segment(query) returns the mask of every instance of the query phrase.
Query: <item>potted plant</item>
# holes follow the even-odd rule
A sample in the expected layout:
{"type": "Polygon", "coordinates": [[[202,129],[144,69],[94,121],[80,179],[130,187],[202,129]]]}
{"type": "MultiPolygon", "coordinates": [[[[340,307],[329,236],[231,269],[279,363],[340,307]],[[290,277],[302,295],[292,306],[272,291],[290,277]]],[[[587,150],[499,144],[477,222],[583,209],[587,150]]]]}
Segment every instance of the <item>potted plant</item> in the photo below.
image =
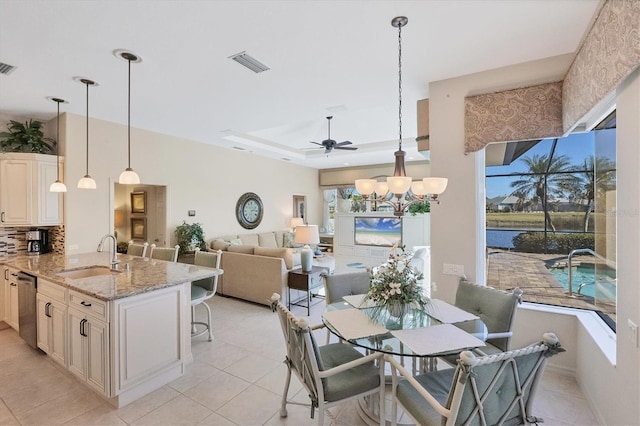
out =
{"type": "Polygon", "coordinates": [[[408,209],[408,211],[412,216],[416,216],[416,214],[420,214],[429,213],[430,211],[430,202],[425,200],[425,201],[420,202],[416,202],[410,205],[408,209]]]}
{"type": "Polygon", "coordinates": [[[57,142],[50,138],[45,138],[42,129],[45,123],[35,120],[30,120],[24,124],[17,121],[12,120],[7,124],[8,132],[0,132],[0,145],[3,152],[20,152],[39,153],[43,154],[50,153],[54,153],[54,147],[57,142]]]}
{"type": "Polygon", "coordinates": [[[204,231],[199,223],[188,224],[183,220],[183,224],[176,227],[175,233],[179,247],[179,254],[181,255],[199,248],[204,251],[207,249],[205,240],[204,239],[204,231]]]}

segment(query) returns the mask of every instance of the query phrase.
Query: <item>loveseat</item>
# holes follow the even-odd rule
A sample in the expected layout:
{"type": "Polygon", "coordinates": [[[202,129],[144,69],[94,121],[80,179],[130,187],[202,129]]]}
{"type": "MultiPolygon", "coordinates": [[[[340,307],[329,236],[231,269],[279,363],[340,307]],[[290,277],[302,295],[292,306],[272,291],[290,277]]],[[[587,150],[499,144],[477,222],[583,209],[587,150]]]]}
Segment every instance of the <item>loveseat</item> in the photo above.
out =
{"type": "Polygon", "coordinates": [[[275,293],[287,295],[287,283],[289,271],[300,266],[300,258],[299,249],[293,241],[293,233],[286,231],[277,231],[252,234],[232,235],[218,237],[212,240],[209,244],[212,250],[223,250],[221,266],[225,273],[219,277],[217,293],[265,305],[270,305],[270,297],[275,293]]]}

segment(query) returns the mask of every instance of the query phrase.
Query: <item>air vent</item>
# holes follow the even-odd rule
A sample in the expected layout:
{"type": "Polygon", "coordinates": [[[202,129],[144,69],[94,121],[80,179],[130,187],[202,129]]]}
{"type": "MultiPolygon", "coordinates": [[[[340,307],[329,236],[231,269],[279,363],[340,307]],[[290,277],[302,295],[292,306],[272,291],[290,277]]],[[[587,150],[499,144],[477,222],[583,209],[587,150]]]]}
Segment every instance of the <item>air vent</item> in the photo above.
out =
{"type": "Polygon", "coordinates": [[[244,50],[243,52],[230,56],[229,59],[231,59],[251,70],[256,73],[264,72],[270,69],[269,67],[247,54],[244,50]]]}
{"type": "Polygon", "coordinates": [[[246,149],[238,146],[233,146],[232,148],[236,150],[242,151],[246,151],[244,150],[246,149]]]}
{"type": "Polygon", "coordinates": [[[11,65],[0,62],[0,74],[8,75],[16,69],[16,67],[11,65]]]}

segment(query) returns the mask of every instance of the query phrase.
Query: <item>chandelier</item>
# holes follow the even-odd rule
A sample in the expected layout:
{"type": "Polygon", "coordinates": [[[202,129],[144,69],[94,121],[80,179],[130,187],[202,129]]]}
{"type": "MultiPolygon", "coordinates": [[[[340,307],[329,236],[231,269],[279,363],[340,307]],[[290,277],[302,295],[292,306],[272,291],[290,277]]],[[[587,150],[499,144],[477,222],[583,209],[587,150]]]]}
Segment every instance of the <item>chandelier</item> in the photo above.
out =
{"type": "Polygon", "coordinates": [[[395,159],[394,175],[386,178],[386,182],[379,182],[374,179],[359,179],[355,180],[356,191],[367,201],[373,201],[393,205],[395,216],[403,216],[404,210],[412,204],[419,202],[430,201],[439,202],[437,197],[446,189],[448,178],[429,177],[414,182],[412,178],[406,175],[404,161],[405,153],[402,149],[402,48],[401,29],[409,22],[405,16],[395,17],[391,22],[392,26],[398,28],[398,95],[399,143],[398,150],[394,153],[395,159]]]}

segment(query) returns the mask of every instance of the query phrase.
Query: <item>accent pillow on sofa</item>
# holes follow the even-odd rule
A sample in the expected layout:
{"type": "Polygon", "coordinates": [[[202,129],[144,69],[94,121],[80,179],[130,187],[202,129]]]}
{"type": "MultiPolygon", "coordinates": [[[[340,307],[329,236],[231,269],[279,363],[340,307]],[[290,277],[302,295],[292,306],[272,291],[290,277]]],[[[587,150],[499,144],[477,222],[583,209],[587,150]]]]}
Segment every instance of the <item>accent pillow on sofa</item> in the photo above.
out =
{"type": "Polygon", "coordinates": [[[234,238],[229,241],[230,243],[230,245],[242,245],[242,241],[238,238],[234,238]]]}
{"type": "Polygon", "coordinates": [[[214,250],[221,250],[225,251],[229,248],[230,242],[225,241],[221,239],[215,239],[211,244],[211,248],[214,250]]]}
{"type": "Polygon", "coordinates": [[[258,234],[259,244],[260,247],[273,248],[277,248],[278,246],[276,242],[275,234],[272,232],[265,232],[267,233],[262,233],[258,234]]]}
{"type": "Polygon", "coordinates": [[[277,257],[281,258],[285,261],[285,265],[287,269],[292,269],[294,265],[293,254],[291,250],[286,248],[272,248],[256,247],[253,254],[262,256],[273,257],[277,257]]]}
{"type": "Polygon", "coordinates": [[[283,247],[288,248],[299,248],[304,246],[295,242],[295,234],[292,232],[284,232],[283,235],[283,247]]]}
{"type": "Polygon", "coordinates": [[[241,240],[243,245],[260,246],[258,236],[257,234],[242,234],[244,235],[239,235],[239,239],[241,240]]]}
{"type": "Polygon", "coordinates": [[[228,251],[230,252],[246,254],[254,254],[254,249],[257,247],[250,245],[233,245],[233,244],[228,247],[228,251]]]}

